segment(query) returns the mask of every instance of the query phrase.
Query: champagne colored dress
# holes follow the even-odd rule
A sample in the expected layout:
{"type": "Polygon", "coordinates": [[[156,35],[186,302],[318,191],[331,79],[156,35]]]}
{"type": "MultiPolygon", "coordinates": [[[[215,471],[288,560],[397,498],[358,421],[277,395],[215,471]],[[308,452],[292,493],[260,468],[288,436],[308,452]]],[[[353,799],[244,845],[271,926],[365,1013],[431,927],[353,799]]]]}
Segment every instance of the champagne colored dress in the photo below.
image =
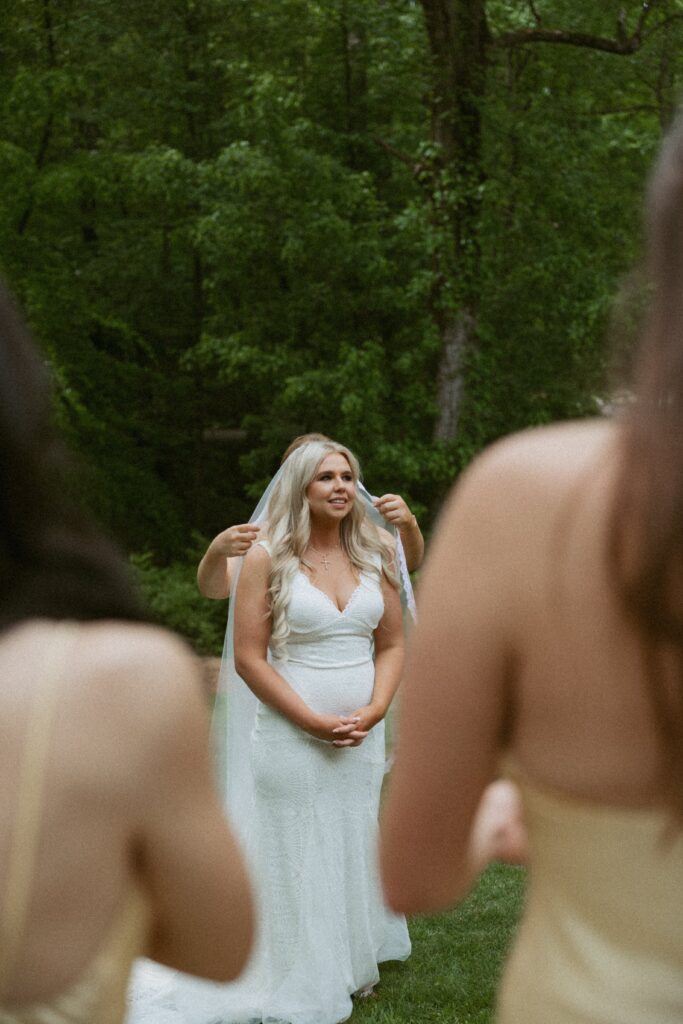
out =
{"type": "Polygon", "coordinates": [[[628,809],[576,799],[516,778],[522,791],[531,847],[529,888],[526,908],[499,992],[497,1024],[680,1024],[683,1019],[683,832],[670,830],[666,812],[658,809],[628,809]]]}

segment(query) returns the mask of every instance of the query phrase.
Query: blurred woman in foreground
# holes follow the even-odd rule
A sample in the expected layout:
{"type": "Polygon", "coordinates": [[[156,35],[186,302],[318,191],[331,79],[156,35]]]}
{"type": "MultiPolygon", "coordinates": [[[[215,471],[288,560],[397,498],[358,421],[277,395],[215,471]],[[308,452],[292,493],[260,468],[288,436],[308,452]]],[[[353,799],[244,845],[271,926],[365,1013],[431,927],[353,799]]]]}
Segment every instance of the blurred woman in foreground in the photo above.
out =
{"type": "Polygon", "coordinates": [[[503,763],[519,784],[528,829],[531,875],[527,906],[499,993],[498,1020],[507,1024],[675,1023],[683,1020],[683,414],[683,121],[680,116],[661,152],[651,183],[648,207],[651,301],[638,363],[636,402],[622,419],[568,424],[526,432],[495,445],[467,471],[444,515],[420,585],[420,622],[413,636],[405,685],[397,762],[383,828],[383,873],[390,906],[408,912],[437,910],[462,898],[488,859],[514,857],[522,843],[519,832],[510,840],[506,783],[490,785],[503,763]]]}
{"type": "Polygon", "coordinates": [[[144,625],[121,558],[79,514],[69,496],[63,454],[51,425],[49,379],[25,329],[4,292],[0,292],[0,778],[0,1019],[9,1022],[68,1022],[72,1024],[116,1024],[123,1019],[126,984],[134,956],[145,953],[175,967],[215,979],[231,979],[242,969],[251,943],[252,911],[243,865],[215,794],[209,760],[207,719],[193,657],[179,641],[159,629],[144,625]]]}

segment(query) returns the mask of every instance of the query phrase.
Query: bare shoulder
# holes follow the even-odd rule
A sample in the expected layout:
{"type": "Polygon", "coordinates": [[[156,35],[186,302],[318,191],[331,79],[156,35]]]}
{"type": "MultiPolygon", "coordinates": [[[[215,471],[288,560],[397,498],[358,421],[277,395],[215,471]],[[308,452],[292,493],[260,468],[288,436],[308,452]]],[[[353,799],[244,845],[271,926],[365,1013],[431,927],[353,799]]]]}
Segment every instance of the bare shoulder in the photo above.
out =
{"type": "Polygon", "coordinates": [[[539,550],[543,540],[551,535],[560,517],[589,487],[606,489],[612,468],[616,463],[618,429],[612,421],[588,420],[531,429],[502,439],[477,457],[462,475],[453,489],[440,518],[438,534],[446,545],[452,542],[473,559],[498,569],[504,563],[518,564],[529,558],[530,551],[539,550]]]}
{"type": "Polygon", "coordinates": [[[87,691],[89,700],[84,705],[101,705],[100,709],[110,715],[120,714],[124,717],[134,719],[142,726],[147,719],[158,719],[161,708],[166,716],[182,715],[197,701],[201,692],[200,672],[198,660],[186,643],[168,631],[151,625],[111,621],[88,623],[80,627],[73,651],[72,692],[77,700],[80,690],[87,691]]]}
{"type": "Polygon", "coordinates": [[[476,458],[459,480],[454,493],[458,505],[485,500],[491,513],[510,508],[511,503],[532,501],[538,497],[551,502],[554,496],[560,497],[594,469],[598,470],[611,462],[616,452],[617,429],[613,421],[596,419],[566,423],[531,429],[507,437],[497,442],[476,458]],[[501,498],[505,499],[502,505],[495,500],[501,498]]]}
{"type": "Polygon", "coordinates": [[[575,472],[580,471],[607,452],[613,446],[616,430],[613,421],[596,419],[557,424],[551,426],[532,428],[505,438],[495,443],[476,459],[472,466],[472,475],[483,481],[499,479],[501,474],[505,475],[506,482],[513,482],[516,478],[527,479],[541,477],[547,480],[565,478],[575,472]]]}
{"type": "Polygon", "coordinates": [[[246,553],[244,557],[244,566],[265,566],[270,564],[271,558],[269,551],[264,543],[257,542],[252,545],[246,553]]]}
{"type": "Polygon", "coordinates": [[[250,548],[245,555],[241,571],[241,581],[258,581],[267,579],[270,570],[271,562],[271,556],[269,551],[265,545],[261,543],[255,543],[250,548]]]}
{"type": "Polygon", "coordinates": [[[142,623],[132,623],[117,621],[98,621],[81,626],[78,641],[79,658],[102,671],[141,673],[154,668],[155,672],[186,669],[194,664],[194,657],[188,645],[176,635],[163,628],[142,623]]]}
{"type": "MultiPolygon", "coordinates": [[[[161,628],[141,623],[117,621],[90,621],[69,624],[36,619],[21,625],[4,637],[0,651],[0,667],[22,682],[15,688],[25,705],[44,687],[46,677],[55,671],[59,697],[59,770],[80,781],[86,789],[91,785],[105,794],[128,797],[146,788],[147,781],[156,777],[157,767],[178,756],[192,736],[203,736],[207,720],[207,709],[198,661],[184,642],[161,628]]],[[[18,704],[16,710],[22,714],[26,709],[18,704]]],[[[4,701],[3,711],[10,709],[4,701]]]]}

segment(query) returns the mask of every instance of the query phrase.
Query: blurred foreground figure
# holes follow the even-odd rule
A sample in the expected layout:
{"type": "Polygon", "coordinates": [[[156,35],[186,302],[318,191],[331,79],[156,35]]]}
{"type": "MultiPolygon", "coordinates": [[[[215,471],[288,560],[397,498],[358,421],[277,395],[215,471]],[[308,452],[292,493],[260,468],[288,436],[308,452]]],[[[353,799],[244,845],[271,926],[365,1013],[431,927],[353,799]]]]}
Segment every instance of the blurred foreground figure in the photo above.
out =
{"type": "Polygon", "coordinates": [[[669,1024],[683,1020],[683,392],[683,121],[679,116],[655,168],[648,201],[650,304],[637,365],[636,403],[620,421],[587,421],[531,431],[496,444],[467,471],[444,515],[425,570],[419,598],[420,614],[408,661],[397,761],[383,827],[382,872],[390,906],[406,912],[435,911],[461,899],[487,860],[525,857],[524,817],[528,830],[530,885],[526,909],[499,993],[497,1021],[507,1024],[669,1024]],[[517,784],[493,782],[502,765],[517,784]]]}
{"type": "Polygon", "coordinates": [[[232,979],[244,965],[251,942],[252,911],[243,864],[214,791],[208,753],[208,728],[194,661],[188,650],[168,633],[144,624],[121,557],[82,517],[69,496],[66,461],[51,424],[49,379],[24,327],[4,292],[0,290],[0,845],[0,1019],[8,1024],[117,1024],[123,1019],[126,986],[134,957],[145,952],[163,962],[214,979],[232,979]]]}

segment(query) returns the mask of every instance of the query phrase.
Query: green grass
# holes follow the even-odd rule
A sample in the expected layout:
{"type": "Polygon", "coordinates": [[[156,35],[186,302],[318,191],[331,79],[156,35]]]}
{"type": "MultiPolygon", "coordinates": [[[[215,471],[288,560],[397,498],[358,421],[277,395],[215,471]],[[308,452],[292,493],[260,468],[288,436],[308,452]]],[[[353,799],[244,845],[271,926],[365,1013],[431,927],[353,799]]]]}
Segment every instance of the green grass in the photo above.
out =
{"type": "Polygon", "coordinates": [[[446,913],[412,920],[409,926],[414,949],[411,957],[405,964],[391,963],[381,967],[381,980],[375,997],[356,1004],[352,1019],[354,1024],[487,1024],[492,1018],[494,995],[503,964],[521,908],[525,874],[522,868],[494,865],[484,873],[475,889],[459,907],[446,913]]]}

